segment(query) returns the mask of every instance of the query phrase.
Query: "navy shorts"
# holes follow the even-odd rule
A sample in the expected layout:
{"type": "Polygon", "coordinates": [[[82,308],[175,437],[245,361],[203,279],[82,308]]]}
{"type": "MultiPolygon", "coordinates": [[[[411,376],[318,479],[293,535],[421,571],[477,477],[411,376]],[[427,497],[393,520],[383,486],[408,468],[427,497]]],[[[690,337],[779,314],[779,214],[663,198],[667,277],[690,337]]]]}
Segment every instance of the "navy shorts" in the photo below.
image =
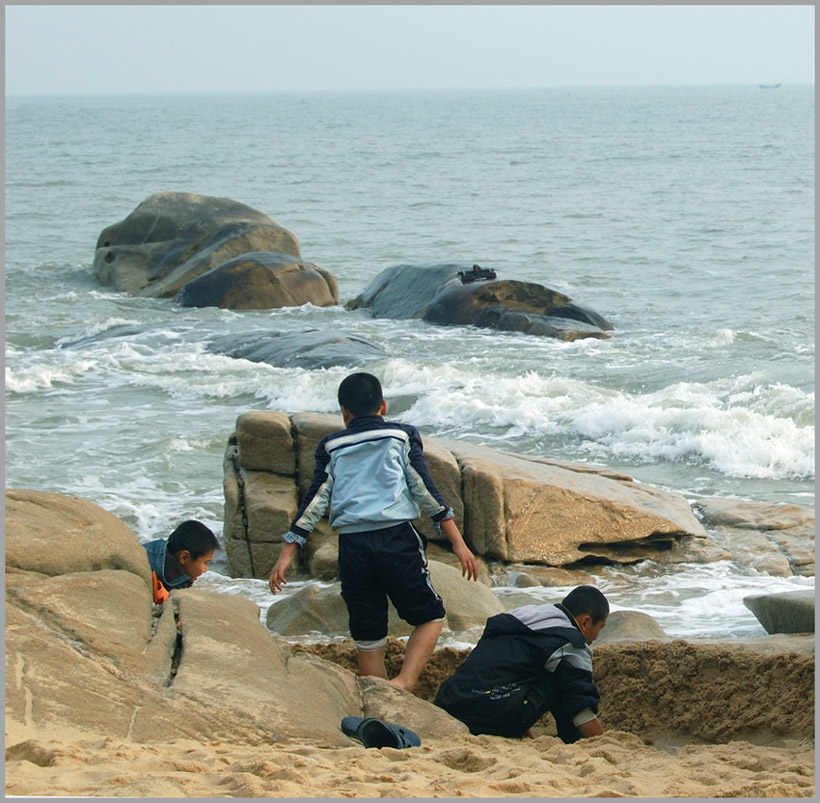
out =
{"type": "Polygon", "coordinates": [[[427,540],[409,522],[388,528],[365,532],[343,534],[339,535],[339,574],[341,582],[341,594],[348,608],[350,633],[355,642],[377,642],[385,640],[388,632],[388,597],[403,620],[414,626],[445,617],[443,602],[432,586],[425,551],[427,540]]]}

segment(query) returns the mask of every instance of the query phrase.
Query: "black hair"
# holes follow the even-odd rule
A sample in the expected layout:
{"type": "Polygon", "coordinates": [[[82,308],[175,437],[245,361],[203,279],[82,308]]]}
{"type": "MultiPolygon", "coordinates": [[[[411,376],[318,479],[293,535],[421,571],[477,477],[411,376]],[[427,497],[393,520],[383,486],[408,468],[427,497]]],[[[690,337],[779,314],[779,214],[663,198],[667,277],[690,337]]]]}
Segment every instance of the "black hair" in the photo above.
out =
{"type": "Polygon", "coordinates": [[[368,373],[361,372],[349,375],[340,383],[338,391],[338,403],[355,417],[360,416],[377,414],[384,400],[382,386],[376,377],[368,373]]]}
{"type": "Polygon", "coordinates": [[[171,554],[176,555],[182,550],[188,550],[194,560],[208,553],[219,549],[219,543],[213,532],[204,524],[195,520],[187,520],[178,525],[168,539],[167,548],[171,554]]]}
{"type": "Polygon", "coordinates": [[[595,624],[607,618],[609,614],[609,604],[603,593],[593,586],[587,585],[580,585],[575,588],[562,600],[561,604],[576,617],[583,614],[589,614],[595,624]]]}

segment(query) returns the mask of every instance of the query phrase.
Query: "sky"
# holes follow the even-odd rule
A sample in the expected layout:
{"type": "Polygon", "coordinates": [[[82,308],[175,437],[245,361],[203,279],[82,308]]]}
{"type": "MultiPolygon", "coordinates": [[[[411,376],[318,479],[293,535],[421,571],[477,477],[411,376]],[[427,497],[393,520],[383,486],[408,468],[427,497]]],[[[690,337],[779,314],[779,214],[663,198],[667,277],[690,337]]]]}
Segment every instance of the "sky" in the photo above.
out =
{"type": "Polygon", "coordinates": [[[43,94],[297,90],[444,89],[532,87],[735,85],[814,83],[814,5],[802,5],[320,5],[35,5],[5,4],[5,94],[43,94]]]}

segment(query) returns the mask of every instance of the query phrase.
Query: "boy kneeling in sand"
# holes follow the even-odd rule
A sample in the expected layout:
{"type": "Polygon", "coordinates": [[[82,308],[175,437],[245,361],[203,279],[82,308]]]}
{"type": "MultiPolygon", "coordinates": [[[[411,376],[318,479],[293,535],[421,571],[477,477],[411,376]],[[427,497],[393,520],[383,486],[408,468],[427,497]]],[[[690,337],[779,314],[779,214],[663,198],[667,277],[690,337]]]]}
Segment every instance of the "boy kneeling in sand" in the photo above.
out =
{"type": "Polygon", "coordinates": [[[219,546],[217,538],[207,526],[196,520],[187,520],[178,525],[168,539],[158,539],[144,544],[152,572],[154,602],[161,605],[169,596],[170,589],[190,587],[196,579],[208,570],[208,566],[219,546]]]}
{"type": "Polygon", "coordinates": [[[533,736],[532,727],[548,710],[556,721],[558,736],[566,743],[601,734],[603,730],[597,715],[600,694],[592,680],[592,653],[589,645],[597,638],[609,614],[609,604],[605,596],[593,586],[582,585],[575,588],[558,604],[527,605],[489,618],[480,640],[453,675],[440,686],[434,703],[465,723],[473,734],[491,734],[510,737],[533,736]]]}

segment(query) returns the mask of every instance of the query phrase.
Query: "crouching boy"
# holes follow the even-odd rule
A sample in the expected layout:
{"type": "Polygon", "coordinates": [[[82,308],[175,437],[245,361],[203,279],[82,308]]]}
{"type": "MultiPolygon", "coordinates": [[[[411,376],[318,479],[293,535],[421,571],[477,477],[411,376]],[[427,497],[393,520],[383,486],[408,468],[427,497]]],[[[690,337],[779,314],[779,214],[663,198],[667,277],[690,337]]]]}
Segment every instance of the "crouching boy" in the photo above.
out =
{"type": "Polygon", "coordinates": [[[191,586],[196,579],[208,570],[208,566],[219,546],[217,538],[207,526],[196,520],[187,520],[178,525],[168,539],[158,539],[144,544],[152,572],[154,603],[161,604],[167,599],[171,590],[191,586]]]}
{"type": "Polygon", "coordinates": [[[558,736],[566,743],[601,734],[603,730],[597,717],[599,693],[592,679],[592,653],[589,647],[601,631],[609,614],[609,605],[605,596],[593,586],[577,586],[558,604],[527,605],[489,618],[480,640],[453,675],[440,686],[434,703],[465,723],[473,734],[491,734],[510,737],[532,736],[532,727],[548,710],[556,721],[558,736]]]}

